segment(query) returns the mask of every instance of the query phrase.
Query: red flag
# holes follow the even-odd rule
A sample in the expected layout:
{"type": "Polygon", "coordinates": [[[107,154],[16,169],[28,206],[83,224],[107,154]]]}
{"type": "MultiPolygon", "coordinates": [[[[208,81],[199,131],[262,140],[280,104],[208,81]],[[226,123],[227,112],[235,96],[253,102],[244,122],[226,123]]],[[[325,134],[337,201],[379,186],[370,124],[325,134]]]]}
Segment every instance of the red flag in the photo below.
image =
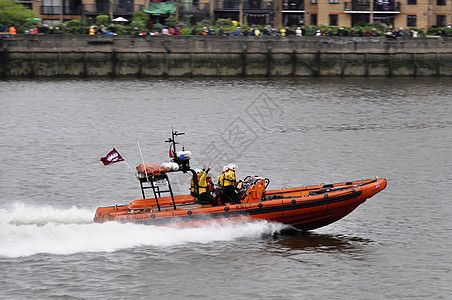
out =
{"type": "Polygon", "coordinates": [[[171,158],[175,157],[174,156],[172,148],[172,144],[170,144],[169,153],[169,157],[171,158]]]}
{"type": "Polygon", "coordinates": [[[124,161],[124,160],[114,147],[105,157],[101,157],[100,161],[101,160],[102,161],[104,165],[109,165],[117,162],[124,161]]]}

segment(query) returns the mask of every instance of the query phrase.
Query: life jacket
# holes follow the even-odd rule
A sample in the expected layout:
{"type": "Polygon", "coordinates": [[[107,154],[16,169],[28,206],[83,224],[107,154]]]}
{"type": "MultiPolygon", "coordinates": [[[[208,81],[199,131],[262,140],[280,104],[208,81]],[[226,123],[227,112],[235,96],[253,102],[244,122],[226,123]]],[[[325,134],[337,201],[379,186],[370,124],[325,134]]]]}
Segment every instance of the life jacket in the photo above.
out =
{"type": "MultiPolygon", "coordinates": [[[[193,194],[195,190],[194,189],[195,187],[193,179],[193,177],[192,175],[191,182],[191,186],[190,190],[192,194],[193,194]]],[[[199,180],[202,174],[200,173],[202,172],[199,172],[196,174],[197,178],[197,182],[199,182],[199,180]]]]}
{"type": "MultiPolygon", "coordinates": [[[[200,194],[208,192],[209,188],[209,186],[207,178],[207,171],[203,170],[196,174],[197,175],[198,189],[199,196],[200,194]]],[[[191,192],[194,193],[194,186],[193,179],[192,177],[191,184],[191,192]]]]}
{"type": "Polygon", "coordinates": [[[235,172],[232,170],[230,169],[228,170],[218,178],[219,185],[225,187],[230,186],[234,186],[236,185],[236,181],[235,172]]]}
{"type": "Polygon", "coordinates": [[[12,34],[16,34],[16,28],[13,26],[12,25],[9,29],[9,33],[12,34]]]}

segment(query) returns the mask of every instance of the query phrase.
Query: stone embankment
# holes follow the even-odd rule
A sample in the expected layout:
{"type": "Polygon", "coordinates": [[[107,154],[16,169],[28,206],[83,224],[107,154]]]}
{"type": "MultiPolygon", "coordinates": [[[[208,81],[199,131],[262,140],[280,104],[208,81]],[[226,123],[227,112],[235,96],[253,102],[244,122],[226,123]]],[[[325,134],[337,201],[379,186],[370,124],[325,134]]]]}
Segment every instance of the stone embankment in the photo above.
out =
{"type": "Polygon", "coordinates": [[[77,77],[82,78],[109,77],[243,77],[270,77],[371,76],[452,76],[452,38],[442,38],[430,37],[390,40],[383,37],[222,37],[200,36],[135,36],[77,35],[0,35],[0,78],[11,78],[77,77]]]}

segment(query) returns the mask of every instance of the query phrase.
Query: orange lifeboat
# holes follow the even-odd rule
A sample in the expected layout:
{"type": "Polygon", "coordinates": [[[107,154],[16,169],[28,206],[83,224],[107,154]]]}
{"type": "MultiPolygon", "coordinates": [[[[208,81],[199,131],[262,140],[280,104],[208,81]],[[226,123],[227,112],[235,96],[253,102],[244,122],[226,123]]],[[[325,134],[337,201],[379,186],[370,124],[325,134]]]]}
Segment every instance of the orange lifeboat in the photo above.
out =
{"type": "Polygon", "coordinates": [[[388,182],[383,178],[365,179],[360,180],[276,190],[267,190],[270,180],[266,178],[254,176],[248,176],[237,186],[237,193],[241,203],[233,204],[221,194],[221,188],[217,188],[211,195],[216,199],[223,197],[220,205],[202,204],[197,200],[197,192],[190,195],[174,195],[168,176],[171,172],[181,172],[190,174],[194,180],[196,189],[196,173],[189,165],[190,154],[177,155],[175,150],[174,134],[168,141],[173,143],[174,150],[173,163],[178,167],[168,169],[152,163],[140,164],[137,168],[143,198],[132,201],[128,204],[97,208],[94,218],[94,222],[101,223],[109,221],[127,222],[139,224],[160,225],[178,224],[190,226],[194,226],[220,220],[236,220],[246,218],[253,220],[265,220],[287,224],[303,230],[310,230],[328,225],[346,216],[368,199],[386,188],[388,182]],[[145,189],[151,189],[154,197],[146,197],[145,189]]]}
{"type": "Polygon", "coordinates": [[[239,193],[241,204],[227,204],[215,206],[198,204],[192,195],[182,195],[170,197],[150,198],[135,200],[126,205],[97,208],[94,221],[100,223],[108,221],[129,222],[140,224],[159,225],[180,224],[192,226],[218,220],[229,220],[247,218],[257,220],[265,220],[287,224],[303,230],[310,230],[328,225],[346,216],[361,204],[385,188],[387,184],[386,179],[371,179],[338,183],[325,185],[308,186],[296,188],[267,191],[268,179],[254,177],[250,177],[243,182],[243,186],[239,193]]]}

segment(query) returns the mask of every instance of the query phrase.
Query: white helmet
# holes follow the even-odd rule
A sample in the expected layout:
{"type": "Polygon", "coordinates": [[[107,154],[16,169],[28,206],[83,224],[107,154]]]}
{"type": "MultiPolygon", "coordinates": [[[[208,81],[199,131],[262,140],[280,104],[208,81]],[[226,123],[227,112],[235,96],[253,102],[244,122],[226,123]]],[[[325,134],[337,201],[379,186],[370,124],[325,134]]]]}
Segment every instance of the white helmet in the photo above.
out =
{"type": "Polygon", "coordinates": [[[231,163],[228,165],[229,166],[227,167],[235,172],[237,168],[237,165],[233,163],[231,163]]]}

